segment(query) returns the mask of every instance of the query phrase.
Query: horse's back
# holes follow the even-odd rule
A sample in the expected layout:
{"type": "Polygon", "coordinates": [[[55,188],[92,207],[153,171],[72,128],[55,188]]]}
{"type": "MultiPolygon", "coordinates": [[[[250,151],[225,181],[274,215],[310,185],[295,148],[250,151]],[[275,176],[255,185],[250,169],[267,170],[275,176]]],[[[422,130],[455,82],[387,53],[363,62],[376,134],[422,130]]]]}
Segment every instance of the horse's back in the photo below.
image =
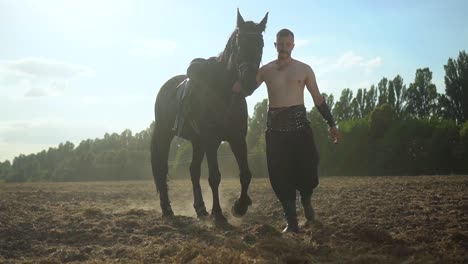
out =
{"type": "Polygon", "coordinates": [[[176,87],[183,81],[188,77],[185,75],[178,75],[166,81],[160,89],[157,95],[155,105],[155,122],[156,126],[170,129],[173,125],[175,120],[177,109],[176,94],[177,90],[176,87]]]}

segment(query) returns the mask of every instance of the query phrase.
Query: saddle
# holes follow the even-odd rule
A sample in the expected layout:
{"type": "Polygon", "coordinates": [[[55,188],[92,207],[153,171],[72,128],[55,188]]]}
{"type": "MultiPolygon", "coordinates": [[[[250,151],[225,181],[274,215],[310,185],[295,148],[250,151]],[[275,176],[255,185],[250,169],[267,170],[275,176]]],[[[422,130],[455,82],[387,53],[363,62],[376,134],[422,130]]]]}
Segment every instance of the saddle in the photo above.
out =
{"type": "Polygon", "coordinates": [[[179,103],[183,102],[185,98],[187,98],[191,93],[190,79],[188,78],[187,78],[179,84],[176,88],[176,101],[179,103]]]}
{"type": "Polygon", "coordinates": [[[187,123],[196,134],[200,133],[198,125],[192,116],[190,116],[191,110],[191,106],[193,105],[192,90],[198,85],[208,85],[206,81],[208,75],[212,73],[216,62],[216,57],[212,57],[208,59],[198,58],[192,60],[187,70],[187,74],[188,78],[181,82],[176,88],[176,95],[177,109],[176,118],[173,129],[178,137],[184,137],[188,133],[184,127],[187,123]]]}
{"type": "Polygon", "coordinates": [[[189,124],[192,130],[197,134],[199,134],[199,129],[197,124],[195,120],[190,115],[191,110],[192,102],[193,101],[191,96],[193,88],[193,83],[192,85],[189,77],[179,84],[176,88],[176,97],[177,109],[176,118],[173,129],[177,136],[185,138],[187,133],[186,128],[185,130],[185,125],[189,124]]]}

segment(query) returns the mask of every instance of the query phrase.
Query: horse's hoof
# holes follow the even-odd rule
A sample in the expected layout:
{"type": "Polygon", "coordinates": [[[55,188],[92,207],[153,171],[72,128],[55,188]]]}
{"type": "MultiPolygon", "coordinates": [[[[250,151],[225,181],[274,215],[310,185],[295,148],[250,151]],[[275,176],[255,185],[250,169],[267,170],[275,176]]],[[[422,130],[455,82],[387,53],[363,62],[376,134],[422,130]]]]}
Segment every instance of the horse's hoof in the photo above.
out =
{"type": "Polygon", "coordinates": [[[248,210],[248,207],[253,204],[252,203],[251,199],[248,196],[246,199],[242,199],[241,201],[241,198],[237,199],[231,209],[231,212],[233,216],[237,217],[241,217],[245,215],[248,210]]]}
{"type": "Polygon", "coordinates": [[[222,223],[226,223],[228,222],[226,217],[220,212],[218,213],[212,213],[212,218],[214,219],[215,223],[222,224],[222,223]]]}
{"type": "Polygon", "coordinates": [[[172,209],[165,209],[167,210],[163,210],[162,215],[163,218],[169,218],[174,216],[174,211],[173,213],[172,209]]]}
{"type": "Polygon", "coordinates": [[[312,228],[314,225],[314,220],[308,220],[304,223],[303,228],[312,228]]]}
{"type": "Polygon", "coordinates": [[[210,213],[208,213],[204,204],[204,203],[199,204],[201,205],[195,205],[194,203],[194,208],[197,215],[197,218],[204,218],[210,215],[208,214],[210,213]]]}
{"type": "Polygon", "coordinates": [[[205,210],[201,210],[196,212],[197,214],[197,218],[202,219],[203,219],[209,216],[209,213],[205,210]]]}

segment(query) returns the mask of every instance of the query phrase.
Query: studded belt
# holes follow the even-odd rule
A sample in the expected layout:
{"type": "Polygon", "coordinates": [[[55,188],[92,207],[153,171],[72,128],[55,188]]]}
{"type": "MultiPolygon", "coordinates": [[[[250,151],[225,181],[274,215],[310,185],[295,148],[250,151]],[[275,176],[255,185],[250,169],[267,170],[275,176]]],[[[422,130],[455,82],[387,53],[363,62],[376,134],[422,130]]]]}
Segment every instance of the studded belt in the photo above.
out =
{"type": "Polygon", "coordinates": [[[308,127],[310,123],[307,118],[307,114],[306,109],[304,105],[295,105],[295,106],[276,108],[269,108],[268,112],[267,121],[267,132],[272,131],[281,131],[285,132],[290,131],[296,131],[304,129],[308,127]]]}

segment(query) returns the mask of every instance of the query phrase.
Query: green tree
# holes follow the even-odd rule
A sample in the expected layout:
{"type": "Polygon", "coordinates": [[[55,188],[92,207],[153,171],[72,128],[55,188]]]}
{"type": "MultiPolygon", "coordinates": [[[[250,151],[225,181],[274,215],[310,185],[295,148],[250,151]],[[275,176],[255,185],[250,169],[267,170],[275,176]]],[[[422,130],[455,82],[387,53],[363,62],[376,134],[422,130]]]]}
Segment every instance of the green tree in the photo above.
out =
{"type": "Polygon", "coordinates": [[[255,149],[259,142],[262,137],[264,136],[264,132],[266,128],[267,120],[267,116],[268,100],[264,99],[263,101],[256,104],[254,108],[254,112],[252,118],[249,119],[248,126],[248,132],[246,140],[249,150],[255,149]]]}
{"type": "Polygon", "coordinates": [[[376,108],[370,115],[369,141],[370,145],[369,151],[370,171],[374,174],[389,174],[390,171],[393,165],[390,161],[392,149],[391,144],[384,144],[384,140],[386,135],[389,130],[393,125],[395,121],[395,114],[393,108],[389,104],[385,103],[376,108]]]}
{"type": "Polygon", "coordinates": [[[374,86],[372,86],[370,90],[359,88],[357,91],[356,96],[352,101],[351,106],[353,113],[353,118],[356,119],[364,118],[368,116],[372,111],[375,107],[376,103],[376,91],[374,86]]]}
{"type": "Polygon", "coordinates": [[[353,112],[353,116],[356,118],[361,118],[364,116],[365,106],[364,98],[362,89],[358,89],[355,99],[354,97],[351,104],[352,106],[353,112]]]}
{"type": "Polygon", "coordinates": [[[405,109],[406,103],[405,99],[406,93],[406,87],[403,83],[403,78],[399,75],[397,75],[393,80],[389,81],[388,90],[388,101],[389,105],[393,108],[397,117],[400,118],[402,117],[405,109]]]}
{"type": "Polygon", "coordinates": [[[121,133],[120,138],[121,143],[120,143],[122,147],[130,148],[133,142],[133,140],[132,131],[130,129],[126,129],[121,133]]]}
{"type": "Polygon", "coordinates": [[[390,106],[389,104],[384,104],[382,105],[377,107],[372,113],[370,117],[370,136],[374,138],[379,138],[383,136],[388,129],[392,124],[395,119],[395,116],[394,111],[390,106]]]}
{"type": "Polygon", "coordinates": [[[6,179],[9,174],[11,170],[11,164],[9,160],[4,161],[6,162],[0,162],[0,180],[6,179]]]}
{"type": "Polygon", "coordinates": [[[384,77],[378,84],[378,90],[379,94],[378,99],[378,104],[376,105],[381,105],[388,102],[389,93],[388,86],[388,79],[384,77]]]}
{"type": "Polygon", "coordinates": [[[407,111],[409,115],[420,119],[433,117],[437,106],[437,101],[438,95],[436,90],[436,86],[432,82],[432,73],[427,67],[422,69],[417,69],[414,83],[411,83],[407,91],[407,98],[408,102],[407,107],[407,111]]]}
{"type": "Polygon", "coordinates": [[[429,172],[437,174],[451,174],[457,171],[457,163],[458,157],[456,153],[456,148],[459,143],[460,135],[459,137],[459,132],[454,120],[443,120],[439,121],[435,121],[431,122],[431,127],[433,131],[431,138],[429,139],[430,153],[431,162],[425,166],[429,167],[429,172]]]}
{"type": "Polygon", "coordinates": [[[39,162],[35,158],[35,154],[26,155],[20,154],[19,156],[14,158],[13,163],[11,167],[11,173],[7,176],[6,180],[9,182],[17,182],[36,181],[40,179],[42,175],[41,174],[41,170],[39,162]]]}
{"type": "Polygon", "coordinates": [[[325,101],[331,110],[332,109],[333,109],[335,104],[334,99],[334,98],[333,94],[327,95],[326,93],[322,93],[323,98],[324,96],[325,101]]]}
{"type": "MultiPolygon", "coordinates": [[[[310,121],[310,125],[312,129],[317,149],[320,157],[319,174],[331,174],[330,168],[333,168],[333,164],[334,160],[332,154],[333,148],[330,147],[331,141],[329,138],[329,131],[328,125],[318,111],[316,107],[313,107],[311,111],[308,114],[308,118],[310,121]]],[[[332,99],[332,97],[324,95],[327,101],[332,99]]],[[[341,123],[340,126],[341,129],[341,123]]]]}
{"type": "Polygon", "coordinates": [[[458,145],[455,151],[456,152],[457,162],[457,172],[461,174],[467,174],[468,172],[468,120],[461,125],[460,133],[459,131],[460,139],[460,140],[458,145]]]}
{"type": "Polygon", "coordinates": [[[446,96],[441,98],[442,104],[445,108],[447,112],[445,116],[456,121],[459,125],[467,120],[468,120],[468,54],[464,51],[460,51],[457,60],[449,59],[446,66],[444,64],[445,74],[446,96]]]}
{"type": "Polygon", "coordinates": [[[375,109],[377,102],[377,91],[374,85],[372,85],[370,89],[368,91],[364,90],[363,97],[365,107],[364,108],[364,115],[362,116],[365,116],[369,114],[375,109]]]}
{"type": "Polygon", "coordinates": [[[339,101],[335,103],[332,113],[337,122],[340,122],[353,119],[354,118],[353,113],[354,113],[352,103],[353,97],[353,93],[349,88],[347,88],[342,91],[339,101]]]}
{"type": "Polygon", "coordinates": [[[319,173],[326,175],[368,175],[368,159],[367,154],[369,146],[369,123],[367,119],[362,118],[360,119],[350,120],[340,123],[340,143],[337,145],[332,144],[329,139],[316,143],[320,146],[325,145],[326,149],[321,149],[320,156],[319,173]],[[323,143],[327,141],[327,145],[323,143]]]}
{"type": "Polygon", "coordinates": [[[188,141],[183,141],[182,143],[177,146],[175,158],[173,162],[172,167],[175,171],[174,175],[181,175],[185,173],[188,173],[189,164],[191,163],[192,155],[192,146],[190,142],[188,141]]]}

